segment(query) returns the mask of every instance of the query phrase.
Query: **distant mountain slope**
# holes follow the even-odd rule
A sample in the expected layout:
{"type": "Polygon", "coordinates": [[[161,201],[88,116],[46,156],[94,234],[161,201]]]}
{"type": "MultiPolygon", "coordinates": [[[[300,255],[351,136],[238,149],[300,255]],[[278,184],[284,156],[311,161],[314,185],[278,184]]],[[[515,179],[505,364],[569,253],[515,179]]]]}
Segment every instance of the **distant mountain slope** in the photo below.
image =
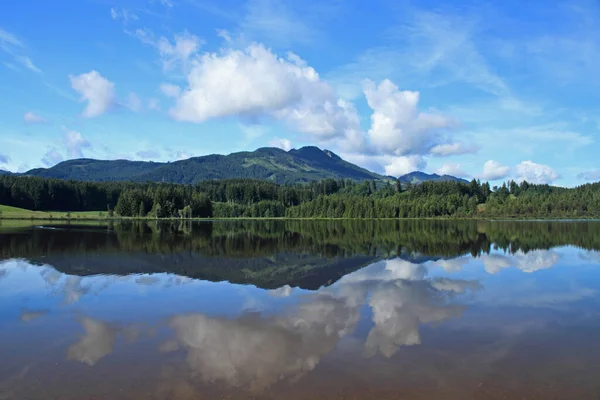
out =
{"type": "Polygon", "coordinates": [[[7,175],[11,174],[11,172],[3,170],[0,169],[0,175],[7,175]]]}
{"type": "MultiPolygon", "coordinates": [[[[28,171],[24,175],[48,178],[69,179],[85,181],[103,181],[164,182],[186,184],[193,184],[204,180],[215,179],[247,178],[273,181],[277,183],[296,183],[320,180],[329,178],[338,179],[367,180],[392,180],[396,178],[374,173],[344,160],[331,151],[312,146],[287,151],[277,148],[260,148],[252,152],[241,152],[224,155],[215,154],[167,163],[141,161],[78,159],[65,161],[50,168],[39,168],[28,171]]],[[[447,175],[428,174],[416,171],[400,177],[401,182],[417,184],[424,181],[453,181],[468,182],[462,179],[447,175]]],[[[0,174],[9,172],[0,170],[0,174]]]]}
{"type": "Polygon", "coordinates": [[[118,160],[111,161],[87,159],[69,160],[47,169],[41,168],[28,171],[26,175],[52,178],[94,181],[132,181],[143,182],[148,181],[190,184],[209,179],[248,178],[270,180],[279,183],[290,183],[305,182],[329,178],[361,180],[384,179],[381,175],[374,173],[343,160],[333,152],[315,147],[305,147],[288,151],[276,148],[261,148],[252,152],[242,152],[225,155],[209,155],[170,163],[118,160]]]}
{"type": "Polygon", "coordinates": [[[425,181],[437,181],[435,182],[444,181],[455,181],[464,183],[468,183],[468,181],[464,179],[448,175],[429,174],[419,171],[415,171],[408,174],[399,177],[400,181],[404,183],[418,184],[425,181]]]}

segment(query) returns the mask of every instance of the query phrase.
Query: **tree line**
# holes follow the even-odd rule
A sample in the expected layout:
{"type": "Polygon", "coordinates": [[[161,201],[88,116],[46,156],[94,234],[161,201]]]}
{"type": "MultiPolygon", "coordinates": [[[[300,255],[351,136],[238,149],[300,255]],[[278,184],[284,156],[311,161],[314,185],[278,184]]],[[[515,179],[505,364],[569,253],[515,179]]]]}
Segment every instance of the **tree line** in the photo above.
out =
{"type": "Polygon", "coordinates": [[[107,182],[85,182],[10,175],[0,177],[0,204],[38,211],[107,211],[110,216],[160,218],[345,218],[462,218],[488,217],[533,218],[563,218],[600,217],[600,183],[588,184],[573,188],[565,188],[511,181],[492,188],[489,183],[473,180],[469,183],[455,182],[426,182],[416,185],[404,184],[399,181],[361,181],[326,179],[305,184],[281,185],[268,181],[245,179],[203,181],[195,185],[155,183],[107,182]]]}

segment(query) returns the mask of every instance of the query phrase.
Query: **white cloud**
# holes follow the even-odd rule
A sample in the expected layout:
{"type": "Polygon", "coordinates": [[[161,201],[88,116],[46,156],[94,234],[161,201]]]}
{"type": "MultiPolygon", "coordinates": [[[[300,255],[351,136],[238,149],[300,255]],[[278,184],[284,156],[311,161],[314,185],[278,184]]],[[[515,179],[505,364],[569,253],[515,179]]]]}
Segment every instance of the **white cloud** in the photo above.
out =
{"type": "Polygon", "coordinates": [[[91,118],[99,116],[103,114],[107,111],[114,105],[116,98],[114,84],[103,77],[95,70],[89,71],[91,72],[75,76],[69,75],[72,88],[80,94],[82,101],[87,101],[87,105],[82,114],[84,117],[91,118]]]}
{"type": "Polygon", "coordinates": [[[224,29],[217,29],[216,32],[218,37],[222,38],[225,42],[230,43],[232,42],[232,39],[228,30],[224,29]]]}
{"type": "Polygon", "coordinates": [[[41,163],[47,167],[50,167],[55,165],[63,161],[64,159],[63,155],[55,148],[50,148],[45,154],[41,161],[43,162],[41,163]]]}
{"type": "Polygon", "coordinates": [[[111,7],[110,12],[111,18],[116,21],[120,20],[125,24],[126,24],[132,21],[137,21],[139,18],[136,14],[126,9],[112,8],[111,7]]]}
{"type": "MultiPolygon", "coordinates": [[[[441,139],[442,131],[455,125],[453,121],[440,115],[417,111],[419,96],[417,92],[401,91],[391,82],[386,80],[377,86],[372,82],[365,82],[365,93],[373,112],[371,129],[367,135],[361,130],[358,113],[354,105],[338,98],[329,84],[321,79],[317,72],[292,52],[285,58],[280,58],[260,44],[253,44],[243,50],[228,49],[218,53],[207,53],[195,60],[188,76],[188,87],[180,93],[171,114],[175,119],[200,123],[212,118],[232,116],[267,116],[284,121],[300,132],[308,134],[318,143],[327,143],[334,139],[337,147],[346,152],[397,155],[427,154],[441,139]]],[[[177,89],[163,86],[163,92],[172,95],[176,95],[177,89]]]]}
{"type": "Polygon", "coordinates": [[[181,88],[179,86],[172,84],[168,83],[164,83],[160,85],[160,89],[163,94],[168,97],[178,97],[181,92],[181,88]]]}
{"type": "Polygon", "coordinates": [[[166,37],[161,37],[156,44],[163,62],[163,66],[165,70],[169,70],[173,68],[177,65],[181,65],[185,66],[191,56],[196,53],[204,42],[198,37],[186,31],[182,32],[184,33],[176,34],[172,44],[166,37]]]}
{"type": "Polygon", "coordinates": [[[34,64],[30,58],[26,56],[16,56],[16,60],[22,64],[23,66],[32,71],[37,73],[41,73],[42,71],[35,65],[34,64]]]}
{"type": "Polygon", "coordinates": [[[71,157],[76,158],[84,158],[83,149],[90,148],[92,147],[90,142],[84,139],[80,132],[75,131],[67,129],[63,127],[63,129],[65,132],[63,141],[64,145],[68,152],[71,157]]]}
{"type": "Polygon", "coordinates": [[[469,175],[465,173],[460,164],[450,163],[445,164],[436,170],[436,173],[440,175],[451,175],[457,177],[464,177],[469,175]]]}
{"type": "Polygon", "coordinates": [[[518,177],[518,182],[525,181],[536,184],[550,184],[561,176],[549,166],[535,163],[531,161],[523,161],[515,167],[515,171],[518,177]]]}
{"type": "MultiPolygon", "coordinates": [[[[24,43],[15,35],[7,31],[0,29],[0,50],[6,53],[14,59],[14,61],[20,64],[31,71],[38,73],[42,72],[32,61],[29,57],[23,54],[25,47],[24,43]]],[[[12,63],[4,62],[7,67],[12,69],[17,70],[16,66],[12,63]]]]}
{"type": "Polygon", "coordinates": [[[125,101],[124,105],[132,111],[135,112],[139,112],[143,110],[143,105],[141,100],[135,93],[131,92],[132,93],[129,93],[125,101]]]}
{"type": "Polygon", "coordinates": [[[4,47],[5,46],[9,46],[7,45],[18,47],[23,47],[23,43],[13,34],[0,28],[0,46],[4,47]]]}
{"type": "Polygon", "coordinates": [[[409,155],[411,156],[394,157],[390,159],[384,164],[385,174],[388,175],[397,177],[415,171],[421,171],[426,168],[427,162],[423,157],[419,155],[409,155]]]}
{"type": "Polygon", "coordinates": [[[44,118],[32,112],[28,112],[24,114],[24,120],[26,123],[33,124],[41,124],[49,122],[44,118]]]}
{"type": "MultiPolygon", "coordinates": [[[[226,49],[222,54],[210,53],[205,54],[196,62],[188,77],[189,87],[180,96],[171,114],[177,119],[200,123],[210,118],[244,114],[252,115],[268,113],[286,108],[301,100],[308,91],[320,85],[318,74],[311,68],[301,68],[285,60],[278,58],[261,44],[254,44],[243,50],[226,49]]],[[[319,88],[320,93],[328,88],[319,88]]]]}
{"type": "Polygon", "coordinates": [[[460,141],[456,143],[448,144],[441,144],[434,146],[431,150],[431,154],[437,156],[444,157],[442,156],[460,155],[474,153],[480,148],[477,145],[461,143],[460,141]]]}
{"type": "Polygon", "coordinates": [[[273,138],[269,143],[270,146],[280,148],[286,151],[287,151],[291,150],[293,146],[292,145],[291,141],[289,139],[281,138],[273,138]]]}
{"type": "Polygon", "coordinates": [[[594,169],[596,170],[591,170],[584,172],[578,174],[577,177],[582,180],[589,181],[600,181],[600,169],[594,169]]]}
{"type": "Polygon", "coordinates": [[[440,131],[455,126],[453,121],[441,115],[421,112],[417,110],[419,99],[419,93],[411,91],[402,91],[390,81],[386,79],[378,85],[371,81],[366,81],[364,90],[368,104],[373,111],[371,118],[371,127],[368,133],[371,142],[375,148],[387,154],[393,154],[399,156],[410,154],[426,154],[436,145],[440,131]]]}
{"type": "Polygon", "coordinates": [[[198,51],[205,42],[197,36],[186,31],[174,35],[173,41],[163,36],[156,38],[152,31],[145,29],[137,29],[134,31],[125,31],[126,33],[135,37],[143,43],[153,47],[158,51],[164,71],[170,71],[179,66],[184,71],[188,71],[190,64],[190,60],[198,51]]]}
{"type": "Polygon", "coordinates": [[[492,180],[490,181],[506,178],[510,172],[510,167],[506,166],[502,166],[499,162],[493,160],[489,160],[484,163],[483,172],[481,175],[481,178],[487,180],[492,180]]]}

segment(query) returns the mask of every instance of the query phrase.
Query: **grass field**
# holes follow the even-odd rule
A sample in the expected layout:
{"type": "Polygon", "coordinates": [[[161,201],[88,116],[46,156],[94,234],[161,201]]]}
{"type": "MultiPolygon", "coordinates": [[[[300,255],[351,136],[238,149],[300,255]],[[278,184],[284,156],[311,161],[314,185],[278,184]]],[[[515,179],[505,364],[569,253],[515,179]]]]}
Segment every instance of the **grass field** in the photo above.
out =
{"type": "Polygon", "coordinates": [[[89,219],[87,220],[96,219],[94,220],[107,218],[108,214],[106,211],[70,212],[53,212],[33,211],[4,205],[0,205],[0,219],[35,219],[48,220],[61,219],[65,220],[70,219],[89,219]]]}

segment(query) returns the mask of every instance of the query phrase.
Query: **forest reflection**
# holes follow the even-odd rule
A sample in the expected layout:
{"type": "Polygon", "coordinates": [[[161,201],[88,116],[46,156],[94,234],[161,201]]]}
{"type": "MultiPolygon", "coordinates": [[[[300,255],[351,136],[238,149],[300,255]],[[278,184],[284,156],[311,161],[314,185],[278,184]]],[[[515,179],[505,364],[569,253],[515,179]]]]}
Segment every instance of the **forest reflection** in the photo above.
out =
{"type": "Polygon", "coordinates": [[[271,221],[176,222],[122,222],[111,224],[81,225],[43,225],[35,227],[4,230],[0,236],[0,259],[23,258],[33,263],[50,264],[59,271],[71,275],[154,273],[165,272],[193,278],[217,281],[226,280],[236,283],[250,283],[273,290],[287,284],[313,289],[336,281],[346,274],[381,259],[399,258],[416,262],[433,261],[450,266],[464,257],[481,257],[489,273],[508,267],[510,263],[504,255],[490,254],[493,250],[502,250],[524,269],[552,263],[552,253],[538,253],[559,246],[574,246],[590,251],[600,249],[600,222],[590,221],[569,222],[473,221],[417,220],[405,221],[271,221]]]}

